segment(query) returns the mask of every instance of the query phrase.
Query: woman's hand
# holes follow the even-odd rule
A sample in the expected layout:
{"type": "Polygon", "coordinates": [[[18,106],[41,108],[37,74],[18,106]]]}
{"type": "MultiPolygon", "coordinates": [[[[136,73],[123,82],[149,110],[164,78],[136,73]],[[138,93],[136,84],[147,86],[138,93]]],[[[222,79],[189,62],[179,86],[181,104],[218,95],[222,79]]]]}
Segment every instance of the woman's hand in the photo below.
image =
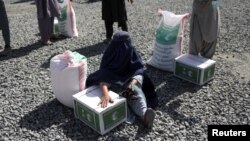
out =
{"type": "Polygon", "coordinates": [[[113,103],[112,99],[111,98],[108,94],[103,94],[100,101],[98,105],[102,104],[101,105],[102,109],[103,108],[107,107],[109,102],[112,103],[113,103]]]}
{"type": "Polygon", "coordinates": [[[107,106],[109,102],[112,103],[113,103],[113,101],[109,95],[108,92],[108,86],[110,85],[106,84],[108,83],[102,82],[100,83],[100,87],[102,94],[100,102],[97,104],[100,105],[100,103],[102,108],[108,107],[107,106]]]}
{"type": "Polygon", "coordinates": [[[128,88],[132,90],[132,86],[137,84],[139,82],[135,79],[132,79],[132,80],[128,86],[128,88]]]}

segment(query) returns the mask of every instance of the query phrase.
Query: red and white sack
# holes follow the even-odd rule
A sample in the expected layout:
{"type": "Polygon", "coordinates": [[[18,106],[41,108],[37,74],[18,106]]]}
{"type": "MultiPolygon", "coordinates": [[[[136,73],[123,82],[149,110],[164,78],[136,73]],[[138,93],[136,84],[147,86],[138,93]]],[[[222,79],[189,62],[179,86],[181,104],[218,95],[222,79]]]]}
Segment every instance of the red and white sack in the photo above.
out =
{"type": "Polygon", "coordinates": [[[60,17],[58,17],[58,21],[59,31],[60,34],[69,37],[76,37],[78,36],[78,32],[76,26],[76,18],[74,10],[72,6],[72,4],[70,0],[57,0],[58,5],[60,13],[61,13],[60,17]]]}
{"type": "Polygon", "coordinates": [[[85,89],[85,85],[87,76],[87,58],[84,56],[76,52],[66,51],[62,54],[60,54],[53,57],[50,61],[50,68],[52,85],[52,89],[58,101],[59,101],[66,106],[73,108],[73,99],[72,95],[73,95],[85,89]]]}
{"type": "Polygon", "coordinates": [[[153,56],[146,63],[161,70],[173,72],[174,66],[174,59],[180,55],[181,55],[182,49],[182,42],[183,36],[186,20],[189,14],[190,13],[186,13],[181,15],[177,15],[173,13],[172,12],[159,10],[158,12],[160,13],[162,17],[158,26],[156,30],[154,45],[153,56]]]}

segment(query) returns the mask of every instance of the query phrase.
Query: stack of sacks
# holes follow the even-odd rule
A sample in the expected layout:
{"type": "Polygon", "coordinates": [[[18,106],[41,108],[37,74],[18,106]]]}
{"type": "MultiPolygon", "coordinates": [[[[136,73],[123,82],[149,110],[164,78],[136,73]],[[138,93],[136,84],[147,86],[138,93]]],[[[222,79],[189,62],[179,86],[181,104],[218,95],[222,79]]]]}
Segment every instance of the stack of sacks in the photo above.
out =
{"type": "Polygon", "coordinates": [[[73,108],[73,99],[72,95],[77,93],[85,89],[85,85],[87,74],[87,58],[84,56],[76,52],[66,51],[62,54],[60,54],[53,57],[50,61],[50,67],[52,86],[53,92],[55,93],[55,97],[63,104],[69,107],[73,108]]]}

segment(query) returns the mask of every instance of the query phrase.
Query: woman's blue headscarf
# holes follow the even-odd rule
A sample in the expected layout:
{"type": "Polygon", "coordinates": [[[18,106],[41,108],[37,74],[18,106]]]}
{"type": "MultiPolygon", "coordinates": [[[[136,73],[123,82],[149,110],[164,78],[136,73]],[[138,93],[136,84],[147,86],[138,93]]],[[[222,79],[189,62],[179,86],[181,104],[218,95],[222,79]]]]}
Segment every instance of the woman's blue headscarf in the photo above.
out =
{"type": "Polygon", "coordinates": [[[124,31],[120,31],[115,33],[111,42],[105,52],[102,58],[100,68],[99,70],[89,75],[87,79],[87,86],[96,85],[97,85],[101,82],[105,82],[110,84],[114,84],[122,86],[126,86],[132,78],[133,76],[138,75],[142,75],[143,73],[143,63],[141,57],[134,47],[132,46],[132,42],[131,37],[129,33],[124,31]]]}

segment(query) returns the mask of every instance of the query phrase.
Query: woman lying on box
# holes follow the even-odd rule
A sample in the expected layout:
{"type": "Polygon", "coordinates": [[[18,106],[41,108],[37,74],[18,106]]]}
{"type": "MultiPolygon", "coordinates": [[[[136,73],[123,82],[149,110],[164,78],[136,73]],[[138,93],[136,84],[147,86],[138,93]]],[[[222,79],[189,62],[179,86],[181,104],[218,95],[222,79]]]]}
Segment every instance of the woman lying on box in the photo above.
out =
{"type": "Polygon", "coordinates": [[[113,35],[113,39],[106,50],[101,61],[100,69],[97,71],[89,75],[87,79],[87,87],[93,85],[99,85],[102,92],[102,97],[100,103],[99,103],[103,108],[107,106],[109,102],[112,102],[112,100],[108,93],[108,88],[112,85],[116,85],[121,86],[127,90],[126,92],[129,109],[128,113],[131,111],[135,114],[128,114],[128,118],[128,122],[133,123],[135,115],[139,117],[143,120],[144,125],[149,128],[153,127],[153,123],[155,116],[155,111],[151,108],[154,108],[158,103],[154,87],[151,81],[148,76],[143,73],[143,65],[142,60],[140,56],[136,50],[132,45],[131,37],[129,33],[124,31],[119,31],[113,35]]]}

